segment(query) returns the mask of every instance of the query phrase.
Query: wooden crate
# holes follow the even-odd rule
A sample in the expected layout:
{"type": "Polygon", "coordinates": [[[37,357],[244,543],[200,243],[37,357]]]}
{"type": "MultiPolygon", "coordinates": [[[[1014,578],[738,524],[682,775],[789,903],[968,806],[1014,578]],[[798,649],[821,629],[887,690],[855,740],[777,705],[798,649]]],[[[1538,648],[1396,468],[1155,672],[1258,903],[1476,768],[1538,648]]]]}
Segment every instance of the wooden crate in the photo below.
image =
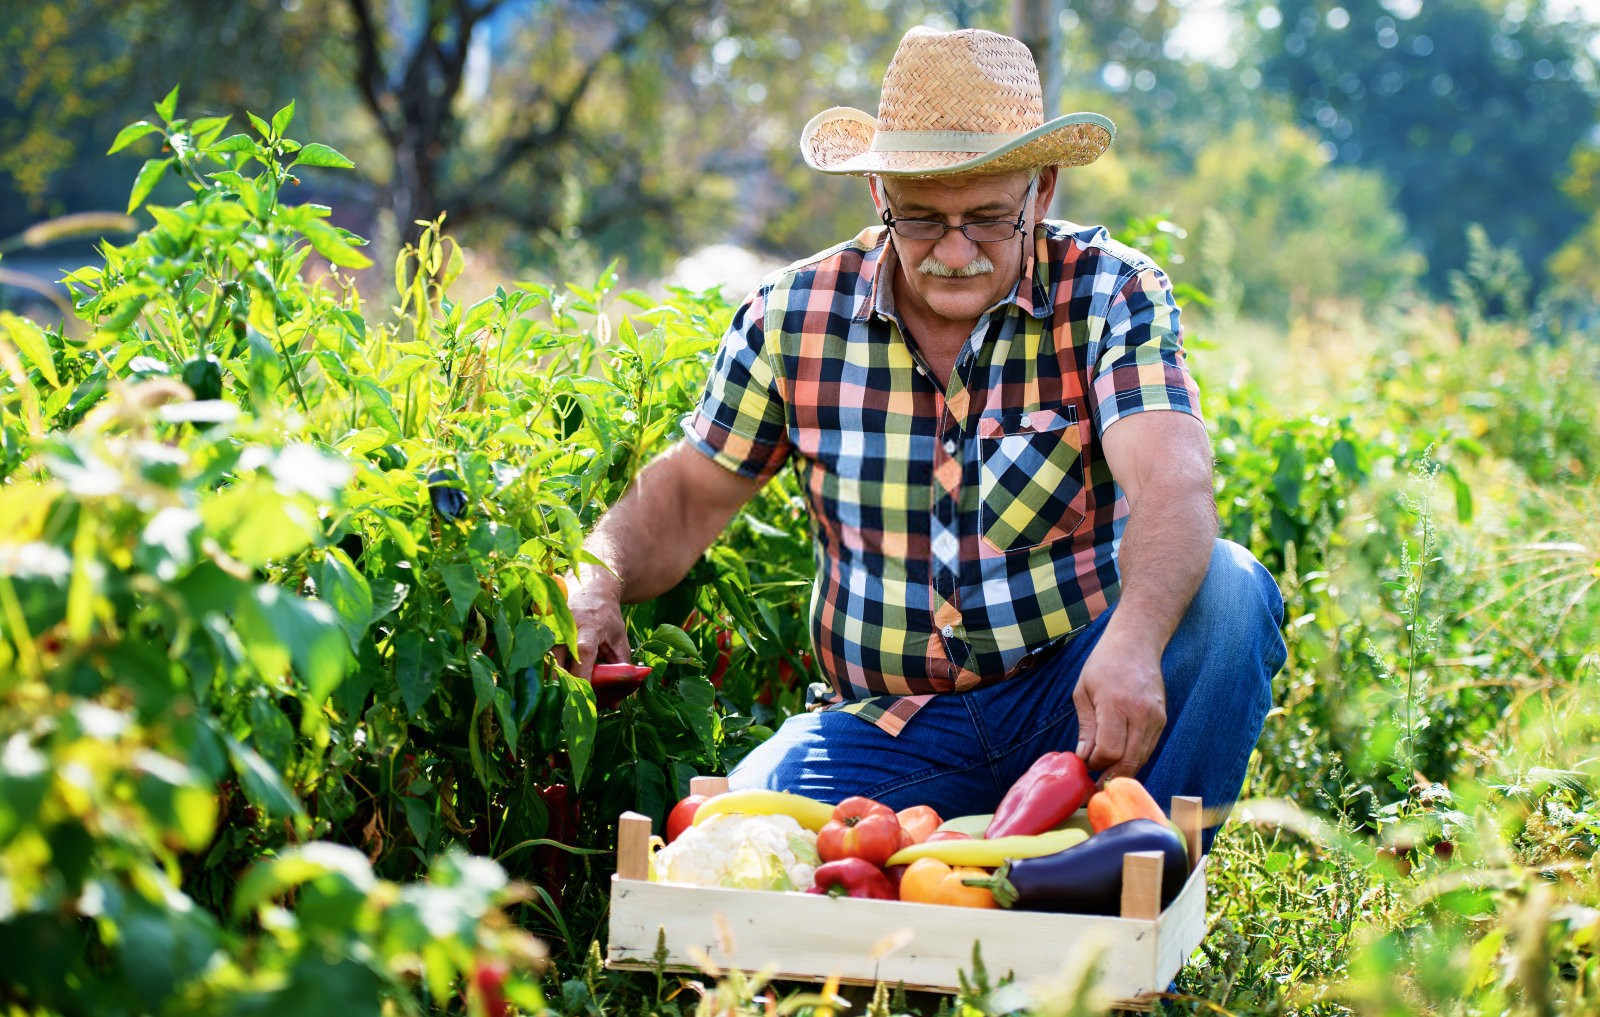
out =
{"type": "MultiPolygon", "coordinates": [[[[1148,994],[1164,990],[1200,942],[1205,931],[1206,859],[1200,855],[1201,802],[1191,798],[1174,798],[1173,817],[1186,836],[1193,865],[1184,887],[1164,912],[1160,910],[1161,855],[1157,852],[1130,853],[1125,858],[1121,917],[980,909],[790,893],[710,888],[648,881],[650,821],[640,814],[624,813],[619,827],[618,871],[612,881],[608,967],[647,971],[664,932],[669,971],[700,970],[704,958],[723,969],[772,970],[780,979],[822,981],[835,974],[845,984],[904,983],[908,989],[956,992],[958,970],[969,968],[975,941],[992,975],[1012,972],[1026,989],[1045,989],[1093,958],[1101,991],[1124,1006],[1146,1007],[1148,994]]],[[[717,794],[727,786],[722,778],[695,778],[694,791],[717,794]]]]}

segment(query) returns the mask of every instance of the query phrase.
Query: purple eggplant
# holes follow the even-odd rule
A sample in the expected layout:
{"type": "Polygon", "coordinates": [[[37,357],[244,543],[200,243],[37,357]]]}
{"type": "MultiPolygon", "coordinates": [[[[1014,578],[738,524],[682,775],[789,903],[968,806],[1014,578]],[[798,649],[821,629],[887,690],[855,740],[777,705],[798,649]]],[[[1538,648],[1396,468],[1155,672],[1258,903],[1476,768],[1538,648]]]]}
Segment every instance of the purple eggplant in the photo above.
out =
{"type": "Polygon", "coordinates": [[[454,472],[444,469],[433,470],[428,476],[429,494],[431,503],[436,513],[444,520],[459,520],[466,514],[468,503],[467,495],[457,486],[460,482],[454,472]]]}
{"type": "Polygon", "coordinates": [[[1002,907],[1055,912],[1114,915],[1120,913],[1124,854],[1139,851],[1160,851],[1163,855],[1161,907],[1166,908],[1182,887],[1188,875],[1187,851],[1182,839],[1172,828],[1148,819],[1133,819],[1109,828],[1068,849],[1049,855],[1029,859],[1009,860],[991,876],[964,880],[969,885],[987,887],[1002,907]]]}

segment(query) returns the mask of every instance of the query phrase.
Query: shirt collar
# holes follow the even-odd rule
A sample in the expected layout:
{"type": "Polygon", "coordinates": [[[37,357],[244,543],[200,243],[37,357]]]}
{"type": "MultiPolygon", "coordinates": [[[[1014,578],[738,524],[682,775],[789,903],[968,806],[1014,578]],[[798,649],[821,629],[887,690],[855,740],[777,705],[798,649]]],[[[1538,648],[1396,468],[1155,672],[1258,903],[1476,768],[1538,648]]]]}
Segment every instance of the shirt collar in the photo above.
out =
{"type": "MultiPolygon", "coordinates": [[[[861,322],[872,316],[898,321],[893,302],[892,281],[897,262],[896,253],[889,241],[889,229],[878,226],[876,243],[863,260],[861,276],[868,280],[866,291],[853,320],[861,322]]],[[[1049,234],[1040,224],[1034,230],[1034,243],[1026,256],[1023,272],[1009,294],[995,306],[1011,303],[1035,319],[1044,319],[1049,313],[1053,303],[1050,297],[1048,279],[1048,257],[1044,256],[1049,234]],[[1029,286],[1022,285],[1024,279],[1031,281],[1029,286]]]]}

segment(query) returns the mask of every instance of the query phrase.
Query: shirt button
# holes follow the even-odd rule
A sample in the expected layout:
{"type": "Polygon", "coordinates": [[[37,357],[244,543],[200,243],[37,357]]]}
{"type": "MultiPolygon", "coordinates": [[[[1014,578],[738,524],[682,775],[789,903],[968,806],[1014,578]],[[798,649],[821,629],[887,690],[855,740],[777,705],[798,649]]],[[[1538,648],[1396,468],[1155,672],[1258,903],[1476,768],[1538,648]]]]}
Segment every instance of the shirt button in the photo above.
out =
{"type": "Polygon", "coordinates": [[[947,454],[953,456],[956,454],[958,446],[955,440],[951,439],[946,439],[943,444],[943,447],[947,454]]]}
{"type": "Polygon", "coordinates": [[[1031,427],[1030,415],[1024,414],[1019,421],[1020,425],[1024,428],[1031,427]]]}
{"type": "Polygon", "coordinates": [[[949,638],[954,637],[955,630],[953,625],[946,624],[941,628],[941,632],[944,637],[949,638]]]}

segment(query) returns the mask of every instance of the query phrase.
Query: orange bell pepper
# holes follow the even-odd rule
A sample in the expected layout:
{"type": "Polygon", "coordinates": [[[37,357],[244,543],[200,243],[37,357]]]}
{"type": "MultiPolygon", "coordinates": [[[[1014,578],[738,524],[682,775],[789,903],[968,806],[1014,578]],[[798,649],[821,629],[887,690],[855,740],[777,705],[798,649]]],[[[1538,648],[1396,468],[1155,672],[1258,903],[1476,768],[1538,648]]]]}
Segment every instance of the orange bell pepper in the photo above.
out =
{"type": "Polygon", "coordinates": [[[900,900],[904,901],[967,907],[994,908],[998,906],[991,891],[987,888],[968,886],[962,881],[969,878],[982,878],[988,875],[986,870],[975,867],[952,867],[934,858],[921,858],[907,866],[900,880],[900,900]]]}
{"type": "Polygon", "coordinates": [[[1102,789],[1089,798],[1088,816],[1093,832],[1097,834],[1111,827],[1132,819],[1142,818],[1167,823],[1167,816],[1140,782],[1130,777],[1116,777],[1107,781],[1102,789]]]}

